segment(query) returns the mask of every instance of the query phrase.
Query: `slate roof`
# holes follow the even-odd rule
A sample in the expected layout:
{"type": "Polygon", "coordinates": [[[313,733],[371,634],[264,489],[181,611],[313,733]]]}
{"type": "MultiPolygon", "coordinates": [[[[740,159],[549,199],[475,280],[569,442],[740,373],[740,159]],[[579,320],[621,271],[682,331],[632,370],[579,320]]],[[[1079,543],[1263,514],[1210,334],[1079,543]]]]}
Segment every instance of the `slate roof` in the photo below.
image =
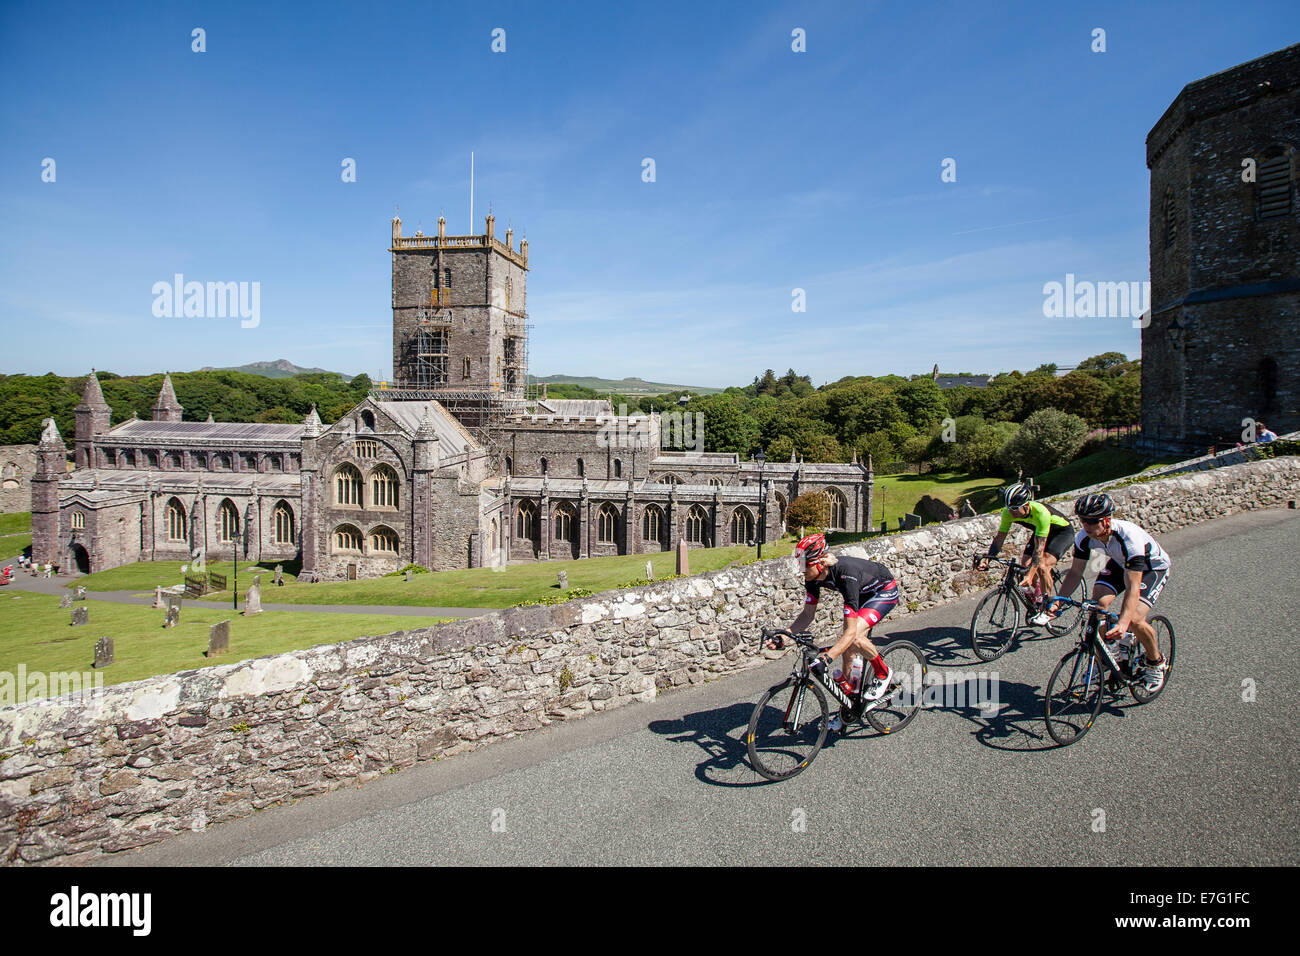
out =
{"type": "Polygon", "coordinates": [[[259,494],[300,494],[301,480],[299,474],[289,473],[219,472],[203,471],[161,471],[154,469],[82,469],[69,474],[59,485],[61,497],[74,490],[81,495],[119,493],[126,491],[144,492],[148,490],[151,478],[158,492],[175,493],[197,490],[201,484],[204,491],[214,493],[226,490],[233,492],[248,492],[256,480],[259,494]]]}
{"type": "Polygon", "coordinates": [[[477,450],[481,447],[467,429],[436,400],[416,401],[382,401],[374,400],[375,408],[391,418],[405,432],[414,438],[428,410],[439,442],[440,453],[443,457],[463,453],[467,450],[477,450]]]}
{"type": "Polygon", "coordinates": [[[614,410],[608,400],[568,399],[538,399],[537,404],[539,414],[545,412],[568,417],[594,417],[598,415],[612,415],[614,410]]]}
{"type": "Polygon", "coordinates": [[[127,439],[132,443],[151,446],[178,443],[199,445],[206,444],[274,445],[279,446],[299,444],[305,429],[304,424],[251,423],[167,422],[136,420],[130,420],[115,427],[100,441],[106,443],[118,442],[127,439]]]}

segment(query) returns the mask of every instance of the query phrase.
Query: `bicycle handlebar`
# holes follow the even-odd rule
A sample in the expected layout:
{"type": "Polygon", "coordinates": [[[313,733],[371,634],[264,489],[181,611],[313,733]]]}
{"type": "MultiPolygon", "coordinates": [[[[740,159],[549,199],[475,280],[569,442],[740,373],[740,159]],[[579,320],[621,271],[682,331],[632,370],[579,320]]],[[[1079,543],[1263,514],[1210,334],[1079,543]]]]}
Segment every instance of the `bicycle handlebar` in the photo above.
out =
{"type": "Polygon", "coordinates": [[[802,648],[805,655],[811,657],[819,656],[820,650],[811,639],[811,634],[807,632],[796,634],[786,629],[780,628],[769,629],[763,628],[760,635],[760,641],[766,641],[775,637],[789,637],[802,648]]]}

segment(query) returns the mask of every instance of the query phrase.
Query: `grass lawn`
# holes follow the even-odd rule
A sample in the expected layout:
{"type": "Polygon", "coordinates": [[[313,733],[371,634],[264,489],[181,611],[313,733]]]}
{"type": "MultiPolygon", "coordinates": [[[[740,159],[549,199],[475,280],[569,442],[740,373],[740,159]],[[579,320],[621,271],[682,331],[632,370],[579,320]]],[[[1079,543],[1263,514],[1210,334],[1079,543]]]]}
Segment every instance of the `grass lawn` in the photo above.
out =
{"type": "MultiPolygon", "coordinates": [[[[192,562],[170,561],[139,562],[72,579],[64,586],[71,587],[81,585],[92,591],[128,591],[140,593],[152,593],[157,585],[167,587],[184,584],[183,565],[192,566],[192,562]]],[[[274,562],[266,567],[241,562],[239,566],[239,584],[241,592],[252,584],[254,574],[261,574],[263,587],[272,586],[274,562]]],[[[233,567],[230,562],[209,561],[205,570],[226,576],[232,583],[233,567]]],[[[211,599],[206,594],[202,600],[211,599]]],[[[291,578],[286,569],[286,578],[291,578]]]]}
{"type": "MultiPolygon", "coordinates": [[[[584,588],[593,592],[610,589],[644,577],[646,560],[652,560],[656,579],[675,573],[675,552],[662,552],[655,554],[629,555],[511,565],[503,570],[484,568],[417,574],[409,584],[400,576],[346,582],[290,583],[274,588],[268,570],[261,568],[264,603],[428,606],[486,608],[501,608],[558,595],[557,572],[566,570],[569,588],[584,588]]],[[[90,590],[122,590],[152,592],[156,584],[169,585],[181,583],[180,562],[159,562],[128,565],[72,580],[69,585],[83,584],[90,590]]],[[[692,549],[689,553],[692,573],[719,569],[733,562],[754,560],[756,549],[740,545],[709,549],[692,549]]],[[[769,546],[765,557],[790,554],[792,538],[769,546]]],[[[240,591],[252,582],[252,572],[240,565],[240,591]]],[[[208,566],[217,573],[230,575],[230,563],[213,563],[208,566]]],[[[203,596],[205,600],[230,601],[230,591],[203,596]]]]}
{"type": "Polygon", "coordinates": [[[1076,460],[1036,478],[1045,495],[1054,495],[1120,478],[1182,460],[1178,456],[1153,462],[1150,458],[1125,449],[1104,449],[1100,451],[1076,460]]]}
{"type": "Polygon", "coordinates": [[[31,545],[31,513],[16,513],[0,514],[0,558],[7,558],[16,556],[20,554],[31,545]]]}
{"type": "Polygon", "coordinates": [[[19,663],[25,664],[28,672],[82,672],[91,670],[95,643],[101,635],[114,638],[115,662],[103,671],[106,686],[216,664],[224,664],[322,644],[428,626],[448,618],[296,612],[268,612],[246,619],[229,611],[183,606],[178,627],[168,630],[161,627],[164,612],[151,607],[88,601],[89,624],[79,627],[69,626],[70,611],[58,608],[58,597],[27,592],[0,594],[0,672],[15,672],[19,663]],[[230,651],[210,661],[205,656],[210,625],[230,619],[230,651]]]}
{"type": "Polygon", "coordinates": [[[990,509],[996,501],[996,492],[1003,484],[1001,479],[985,476],[974,476],[945,471],[937,471],[919,475],[907,474],[877,477],[875,483],[875,512],[873,527],[878,529],[881,521],[888,521],[891,529],[897,529],[897,519],[909,512],[924,495],[933,495],[954,506],[961,497],[972,496],[972,506],[982,512],[990,509]]]}

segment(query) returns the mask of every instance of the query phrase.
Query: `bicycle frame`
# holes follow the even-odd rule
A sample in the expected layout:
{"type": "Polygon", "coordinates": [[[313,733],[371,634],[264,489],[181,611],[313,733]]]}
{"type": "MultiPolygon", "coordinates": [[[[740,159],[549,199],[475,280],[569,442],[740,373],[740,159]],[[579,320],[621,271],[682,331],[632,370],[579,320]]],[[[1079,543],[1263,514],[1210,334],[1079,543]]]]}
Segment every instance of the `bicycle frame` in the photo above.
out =
{"type": "MultiPolygon", "coordinates": [[[[1091,657],[1090,661],[1100,658],[1105,671],[1117,676],[1127,687],[1142,679],[1120,665],[1113,655],[1108,642],[1100,636],[1100,623],[1093,624],[1098,617],[1113,622],[1118,622],[1120,616],[1102,608],[1098,602],[1090,600],[1078,601],[1068,598],[1057,597],[1055,601],[1080,607],[1087,616],[1080,616],[1079,626],[1081,635],[1079,643],[1080,648],[1096,649],[1099,653],[1091,657]]],[[[1142,649],[1133,632],[1129,632],[1125,637],[1133,637],[1135,650],[1128,660],[1131,666],[1135,654],[1142,649]]],[[[1085,676],[1090,680],[1091,674],[1085,676]]]]}
{"type": "MultiPolygon", "coordinates": [[[[794,729],[799,728],[805,690],[809,682],[815,682],[829,694],[831,698],[843,708],[853,711],[864,702],[848,696],[835,680],[830,677],[826,668],[815,670],[810,665],[820,652],[809,638],[783,631],[778,633],[790,636],[801,648],[802,664],[795,664],[792,673],[793,678],[799,682],[798,694],[792,695],[783,722],[794,729]]],[[[889,698],[887,694],[862,706],[861,715],[875,708],[889,698]]]]}

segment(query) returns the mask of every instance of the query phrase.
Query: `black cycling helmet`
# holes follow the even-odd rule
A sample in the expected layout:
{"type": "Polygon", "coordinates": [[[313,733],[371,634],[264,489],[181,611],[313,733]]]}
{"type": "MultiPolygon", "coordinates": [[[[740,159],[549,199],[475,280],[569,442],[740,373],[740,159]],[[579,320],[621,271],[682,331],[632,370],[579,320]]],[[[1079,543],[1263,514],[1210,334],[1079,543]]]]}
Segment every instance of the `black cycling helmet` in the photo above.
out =
{"type": "Polygon", "coordinates": [[[1115,505],[1110,496],[1104,493],[1096,493],[1081,497],[1075,502],[1074,513],[1082,519],[1096,520],[1113,515],[1115,511],[1115,505]]]}
{"type": "Polygon", "coordinates": [[[1018,483],[1005,487],[1002,492],[1002,499],[1006,508],[1011,511],[1017,511],[1032,499],[1032,491],[1026,483],[1018,483]]]}

